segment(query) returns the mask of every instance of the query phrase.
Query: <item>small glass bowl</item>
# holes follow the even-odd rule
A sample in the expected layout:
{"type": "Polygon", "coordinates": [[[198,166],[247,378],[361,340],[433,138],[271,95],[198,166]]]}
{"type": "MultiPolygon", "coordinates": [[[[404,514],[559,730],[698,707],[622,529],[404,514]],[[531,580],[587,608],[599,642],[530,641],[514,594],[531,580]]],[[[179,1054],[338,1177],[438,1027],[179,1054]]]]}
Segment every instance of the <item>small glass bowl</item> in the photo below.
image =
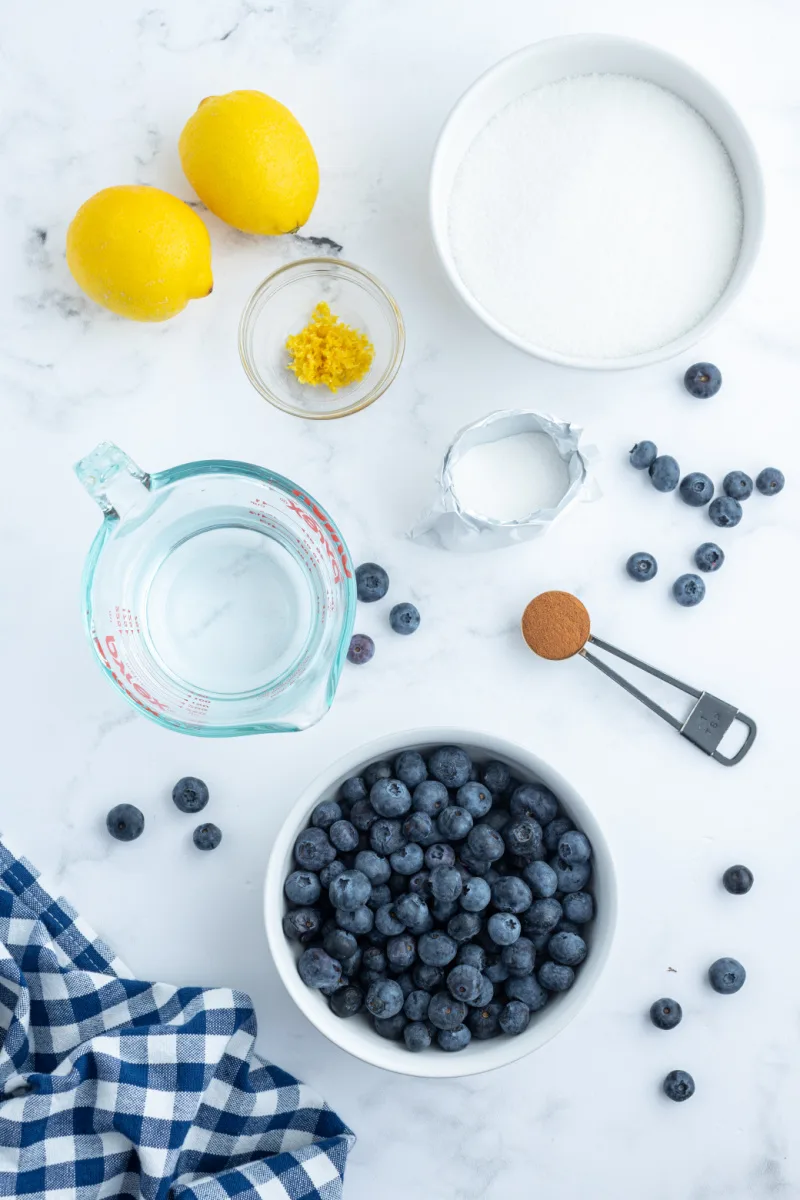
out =
{"type": "Polygon", "coordinates": [[[334,419],[358,412],[373,403],[390,386],[399,369],[406,344],[402,316],[392,297],[374,276],[352,263],[334,258],[321,257],[298,260],[275,271],[261,283],[245,306],[239,325],[239,348],[241,360],[250,382],[265,399],[286,413],[313,420],[334,419]],[[323,300],[344,323],[365,333],[374,347],[374,357],[366,377],[333,393],[324,385],[313,386],[300,383],[288,368],[289,354],[285,345],[287,337],[300,332],[309,323],[314,307],[323,300]]]}

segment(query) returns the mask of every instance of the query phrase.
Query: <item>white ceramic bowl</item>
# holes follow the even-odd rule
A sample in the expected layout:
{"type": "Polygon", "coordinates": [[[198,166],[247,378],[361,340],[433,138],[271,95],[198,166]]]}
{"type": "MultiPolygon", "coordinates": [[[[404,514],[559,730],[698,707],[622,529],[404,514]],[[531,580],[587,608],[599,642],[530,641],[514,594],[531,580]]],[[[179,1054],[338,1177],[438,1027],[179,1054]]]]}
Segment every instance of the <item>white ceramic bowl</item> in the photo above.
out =
{"type": "Polygon", "coordinates": [[[370,1064],[405,1074],[424,1077],[455,1077],[479,1073],[511,1063],[545,1044],[572,1020],[587,1000],[606,963],[616,923],[616,881],[611,855],[601,830],[590,808],[568,782],[530,751],[499,738],[463,729],[446,728],[429,730],[413,730],[388,736],[356,749],[324,772],[300,797],[281,828],[270,856],[265,885],[265,922],[270,949],[280,975],[291,997],[312,1023],[334,1043],[370,1064]],[[370,763],[395,756],[402,749],[430,750],[446,743],[464,747],[478,762],[496,758],[508,763],[515,776],[525,781],[541,781],[552,789],[578,827],[584,830],[593,845],[593,883],[597,913],[586,934],[590,949],[570,991],[553,997],[545,1009],[534,1015],[526,1032],[516,1037],[503,1036],[483,1042],[475,1040],[462,1052],[448,1054],[434,1048],[416,1054],[377,1035],[362,1015],[343,1020],[332,1013],[325,997],[303,983],[297,971],[298,948],[282,932],[282,918],[287,908],[283,892],[284,880],[293,868],[292,851],[297,834],[308,825],[310,813],[319,801],[335,797],[343,780],[357,774],[370,763]]]}
{"type": "Polygon", "coordinates": [[[593,369],[620,369],[652,364],[682,352],[708,332],[729,307],[751,272],[762,238],[764,219],[763,178],[753,143],[735,110],[716,88],[690,66],[659,48],[635,40],[611,35],[583,34],[549,39],[524,48],[491,67],[461,97],[443,127],[433,157],[429,193],[429,210],[433,240],[449,279],[462,299],[492,330],[527,353],[556,364],[593,369]],[[456,173],[473,139],[503,107],[533,89],[569,76],[594,73],[622,74],[648,80],[678,95],[704,117],[726,147],[739,181],[743,205],[743,234],[738,260],[726,289],[703,320],[682,336],[642,354],[613,358],[594,358],[569,356],[532,344],[496,320],[464,284],[455,262],[448,232],[448,208],[456,173]]]}

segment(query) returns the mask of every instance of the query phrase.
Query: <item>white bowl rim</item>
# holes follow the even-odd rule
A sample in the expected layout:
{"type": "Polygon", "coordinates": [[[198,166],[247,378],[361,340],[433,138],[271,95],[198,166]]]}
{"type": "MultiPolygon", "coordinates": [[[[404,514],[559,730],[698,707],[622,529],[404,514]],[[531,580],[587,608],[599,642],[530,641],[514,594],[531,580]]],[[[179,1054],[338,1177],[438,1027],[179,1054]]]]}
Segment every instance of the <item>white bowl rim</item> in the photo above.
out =
{"type": "Polygon", "coordinates": [[[590,806],[566,779],[531,750],[495,734],[462,728],[444,727],[398,731],[359,746],[335,762],[306,787],[286,816],[270,852],[264,886],[264,917],[269,947],[280,978],[300,1010],[319,1031],[341,1049],[369,1064],[401,1074],[425,1078],[454,1078],[483,1073],[515,1062],[542,1046],[564,1029],[584,1006],[602,974],[612,946],[617,918],[617,889],[614,863],[605,837],[590,806]],[[480,1058],[472,1058],[469,1048],[463,1053],[411,1053],[398,1043],[383,1040],[364,1026],[364,1036],[357,1035],[353,1045],[344,1046],[333,1031],[351,1024],[334,1016],[327,1008],[317,1003],[318,996],[302,982],[296,968],[296,955],[282,930],[284,872],[293,842],[321,795],[352,773],[354,769],[403,749],[449,744],[472,746],[493,757],[504,758],[550,786],[591,839],[603,897],[592,926],[593,945],[574,987],[559,998],[558,1005],[536,1015],[525,1034],[480,1043],[480,1058]]]}
{"type": "MultiPolygon", "coordinates": [[[[762,243],[764,232],[764,189],[763,174],[754,142],[737,111],[723,93],[703,74],[684,60],[655,44],[622,35],[602,33],[576,33],[556,36],[528,44],[497,61],[479,75],[460,96],[446,118],[435,144],[429,176],[428,201],[429,230],[437,254],[450,282],[465,304],[496,334],[529,355],[557,365],[590,370],[612,371],[647,366],[677,356],[705,336],[731,306],[748,280],[762,243]],[[751,160],[753,189],[756,199],[751,211],[746,209],[747,248],[743,237],[734,271],[723,292],[704,318],[687,332],[663,345],[635,355],[606,358],[572,356],[538,346],[517,334],[499,321],[487,310],[467,287],[442,245],[437,232],[435,185],[451,123],[467,98],[484,85],[489,78],[506,70],[512,62],[567,47],[614,44],[635,47],[660,58],[693,79],[713,97],[735,127],[751,160]]],[[[723,145],[728,148],[720,132],[712,126],[723,145]]]]}

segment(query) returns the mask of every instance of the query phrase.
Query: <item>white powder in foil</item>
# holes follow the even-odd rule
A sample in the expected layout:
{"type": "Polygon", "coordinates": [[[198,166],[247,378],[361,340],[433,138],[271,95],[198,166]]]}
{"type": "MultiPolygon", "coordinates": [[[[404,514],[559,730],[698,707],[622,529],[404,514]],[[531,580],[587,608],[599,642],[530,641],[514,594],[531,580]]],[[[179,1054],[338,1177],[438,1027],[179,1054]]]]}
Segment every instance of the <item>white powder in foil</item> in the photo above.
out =
{"type": "Polygon", "coordinates": [[[466,452],[452,468],[453,489],[461,505],[472,512],[501,521],[524,520],[538,510],[556,507],[567,491],[570,483],[568,469],[558,452],[551,437],[543,433],[520,433],[492,442],[478,444],[466,452]]]}
{"type": "Polygon", "coordinates": [[[741,246],[742,206],[737,178],[726,150],[704,119],[675,94],[647,81],[621,75],[599,74],[567,78],[530,92],[502,109],[474,139],[457,173],[449,205],[450,239],[457,266],[467,288],[496,320],[535,345],[568,355],[604,358],[632,355],[654,349],[695,327],[710,310],[730,279],[741,246]]]}

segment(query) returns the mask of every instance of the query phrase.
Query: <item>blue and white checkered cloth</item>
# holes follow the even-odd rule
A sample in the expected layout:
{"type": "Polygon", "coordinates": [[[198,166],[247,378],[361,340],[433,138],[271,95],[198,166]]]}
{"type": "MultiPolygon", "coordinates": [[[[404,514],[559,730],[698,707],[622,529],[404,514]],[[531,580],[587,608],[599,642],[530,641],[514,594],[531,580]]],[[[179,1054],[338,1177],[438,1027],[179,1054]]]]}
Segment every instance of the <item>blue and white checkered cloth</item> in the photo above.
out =
{"type": "Polygon", "coordinates": [[[41,884],[31,863],[13,856],[0,841],[0,1196],[46,1197],[50,1200],[98,1200],[102,1197],[219,1200],[232,1196],[270,1200],[339,1200],[352,1133],[312,1090],[254,1053],[256,1019],[248,996],[231,990],[181,987],[137,981],[63,899],[54,899],[41,884]]]}

